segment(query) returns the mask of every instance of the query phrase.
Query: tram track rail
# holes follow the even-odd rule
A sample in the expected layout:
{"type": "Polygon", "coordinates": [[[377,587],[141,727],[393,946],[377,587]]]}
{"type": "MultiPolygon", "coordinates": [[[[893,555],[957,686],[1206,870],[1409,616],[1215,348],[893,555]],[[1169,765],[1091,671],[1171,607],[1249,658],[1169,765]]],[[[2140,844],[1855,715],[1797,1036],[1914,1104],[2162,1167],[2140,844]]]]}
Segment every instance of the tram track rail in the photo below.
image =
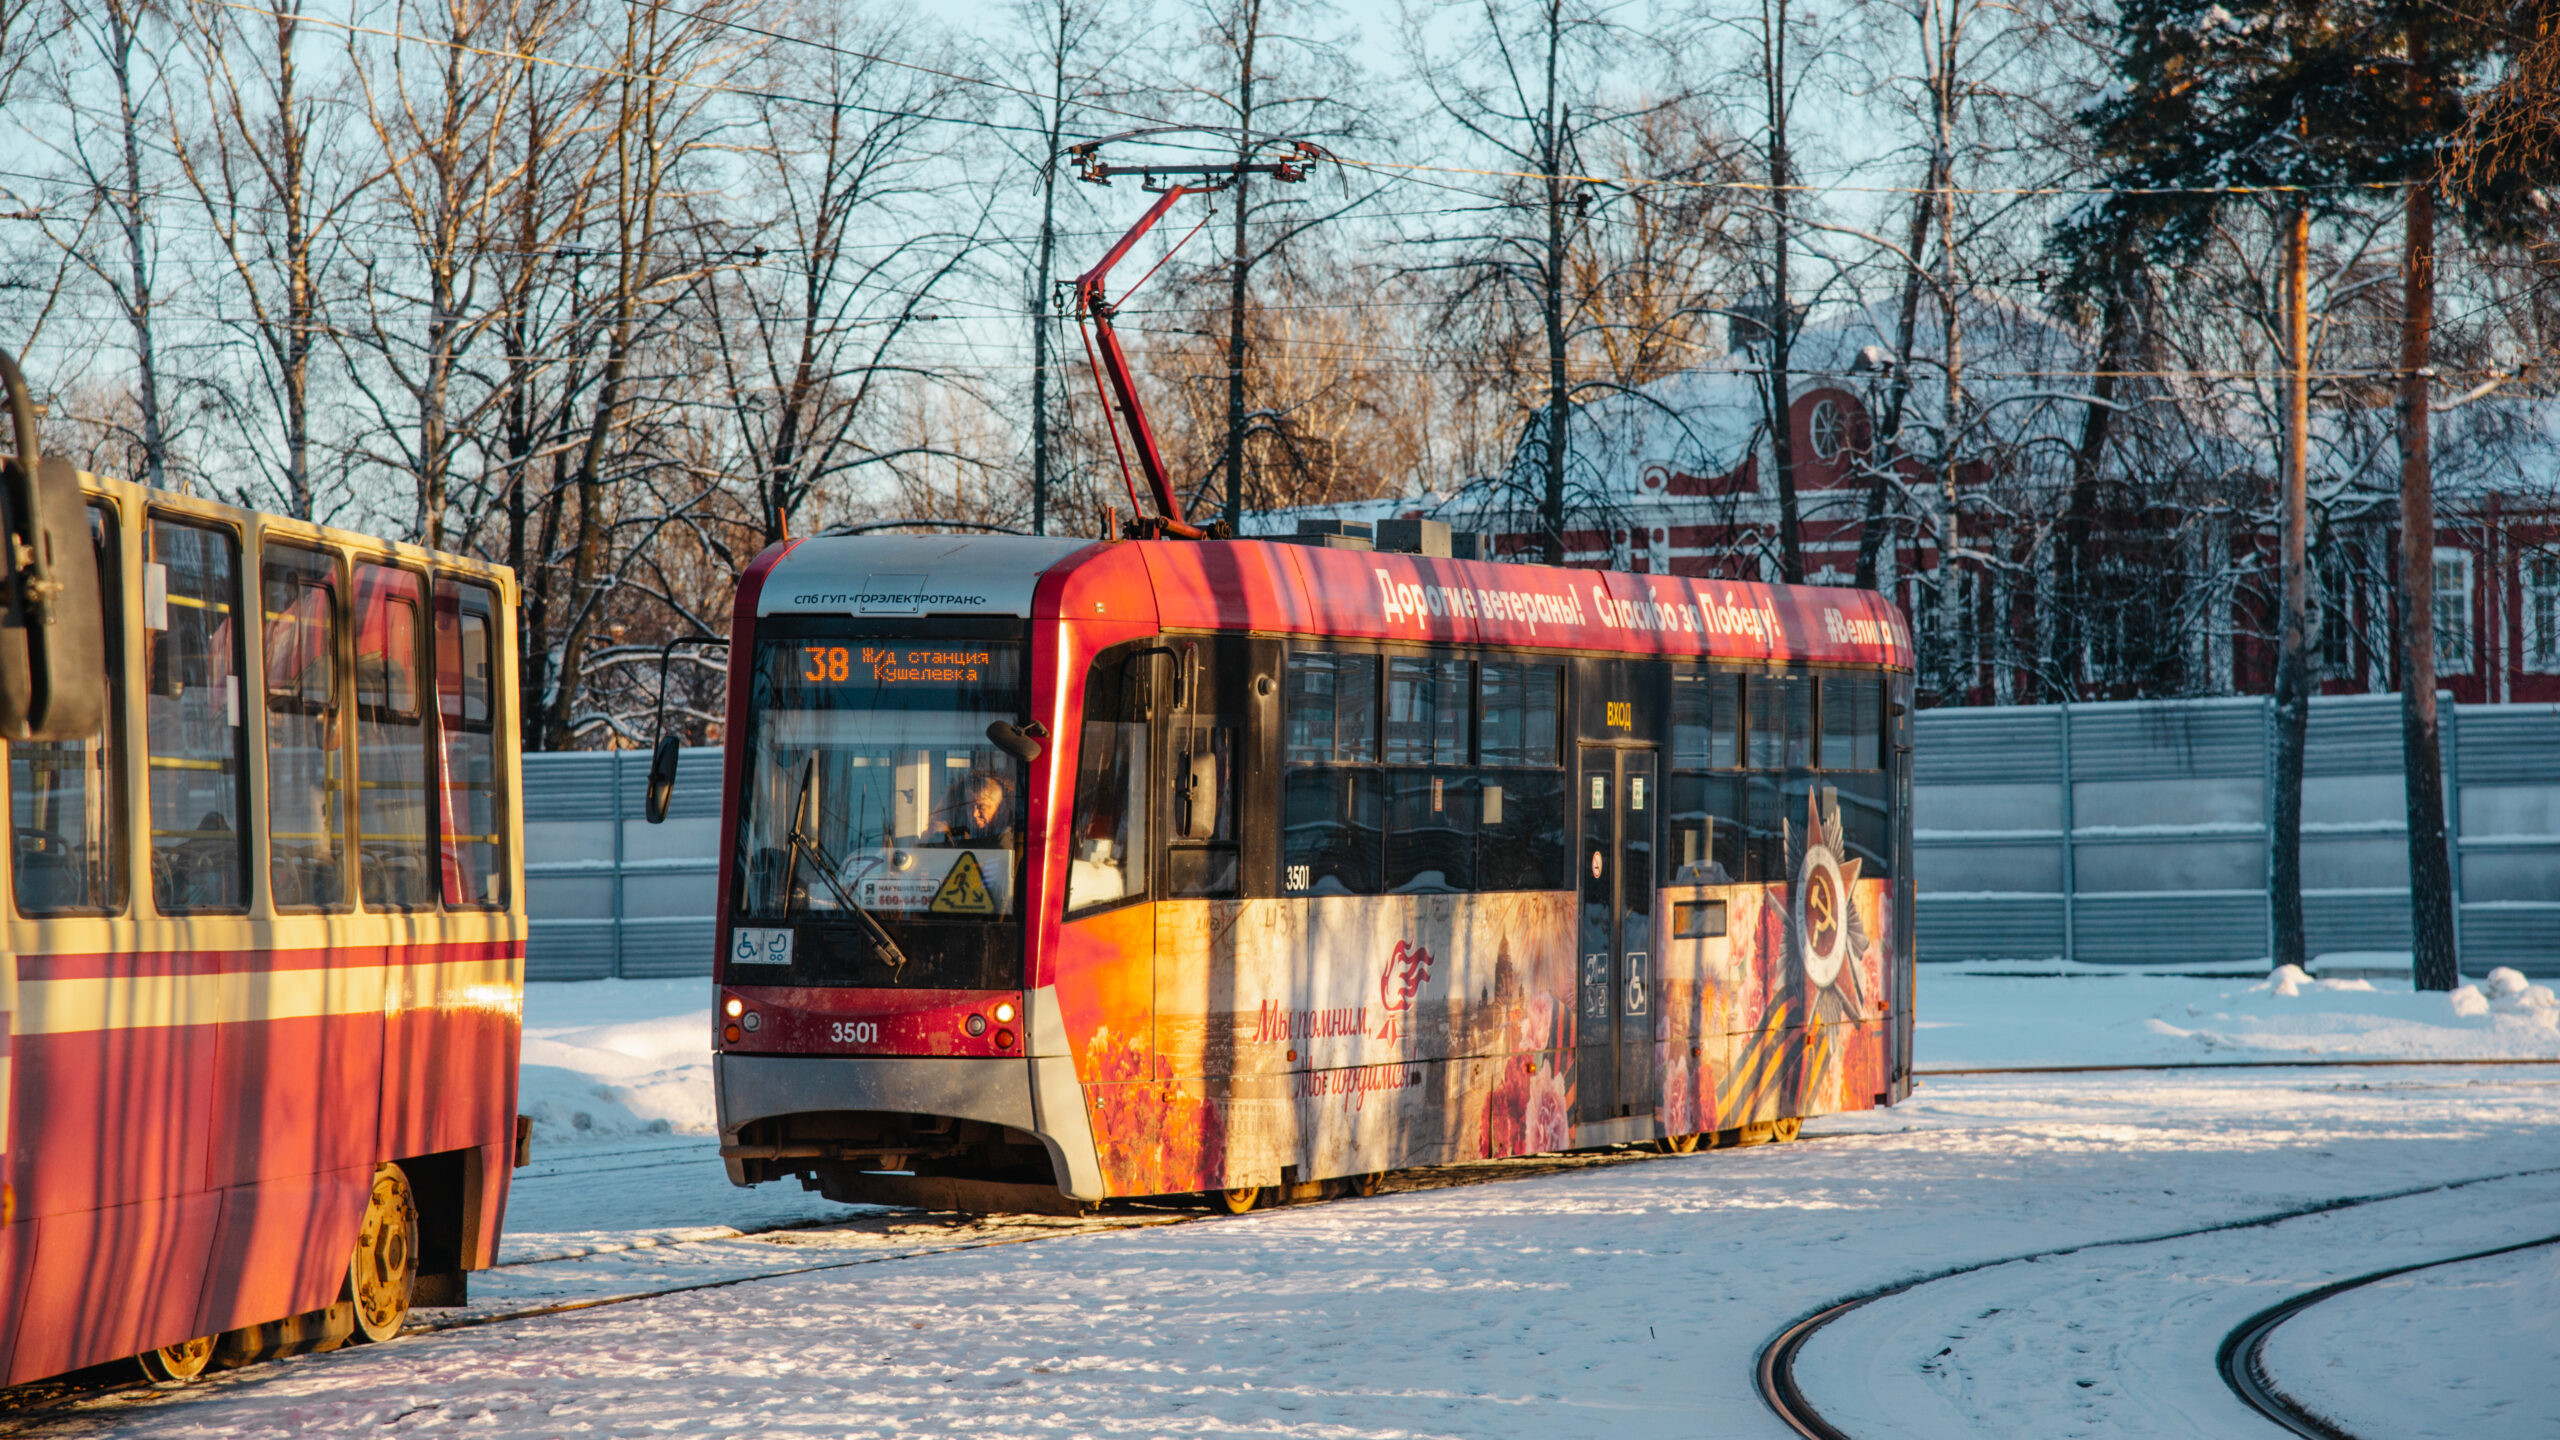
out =
{"type": "Polygon", "coordinates": [[[1914,1069],[1914,1078],[2002,1075],[2079,1074],[2216,1070],[2364,1068],[2560,1067],[2560,1057],[2542,1058],[2427,1058],[2251,1060],[1936,1068],[1914,1069]]]}
{"type": "MultiPolygon", "coordinates": [[[[1795,1434],[1810,1440],[1859,1440],[1825,1419],[1797,1382],[1794,1368],[1805,1346],[1827,1326],[1862,1308],[1946,1280],[2004,1267],[2100,1250],[2148,1245],[2207,1235],[2270,1227],[2304,1218],[2509,1180],[2560,1173],[2560,1165],[2501,1172],[2371,1194],[2339,1197],[2205,1226],[2040,1249],[1954,1266],[1834,1301],[1786,1325],[1763,1346],[1754,1363],[1754,1384],[1765,1405],[1795,1434]]],[[[2290,1311],[2281,1306],[2251,1318],[2240,1329],[2275,1315],[2265,1332],[2316,1300],[2345,1289],[2413,1270],[2560,1242],[2560,1235],[2541,1240],[2380,1272],[2298,1297],[2290,1311]]],[[[2295,1433],[2323,1440],[2357,1440],[2334,1430],[2299,1430],[2295,1433]]],[[[2225,1339],[2222,1355],[2233,1354],[2239,1329],[2225,1339]]]]}
{"type": "Polygon", "coordinates": [[[2248,1318],[2227,1334],[2217,1354],[2217,1366],[2226,1385],[2245,1403],[2265,1417],[2305,1440],[2360,1440],[2356,1435],[2283,1392],[2264,1364],[2264,1347],[2283,1324],[2320,1303],[2375,1283],[2405,1275],[2560,1244],[2560,1233],[2463,1254],[2387,1268],[2321,1286],[2269,1307],[2248,1318]]]}
{"type": "MultiPolygon", "coordinates": [[[[1055,1228],[1046,1233],[985,1237],[893,1247],[802,1264],[705,1278],[621,1293],[552,1301],[445,1320],[414,1322],[392,1345],[443,1333],[471,1330],[811,1274],[1110,1232],[1241,1220],[1298,1206],[1281,1205],[1233,1216],[1212,1203],[1194,1206],[1138,1203],[1118,1212],[1100,1212],[1101,1224],[1055,1228]]],[[[154,1382],[131,1375],[130,1361],[115,1361],[51,1379],[0,1389],[0,1436],[85,1434],[89,1421],[109,1429],[134,1410],[268,1371],[268,1361],[216,1373],[201,1382],[154,1382]]],[[[1681,1157],[1636,1146],[1600,1151],[1477,1162],[1390,1173],[1379,1195],[1451,1189],[1681,1157]]],[[[505,1262],[492,1269],[559,1263],[699,1242],[653,1238],[626,1244],[505,1262]]],[[[840,1224],[802,1222],[762,1227],[720,1239],[784,1246],[793,1242],[780,1238],[846,1228],[840,1224]]],[[[926,1212],[896,1212],[903,1217],[930,1218],[926,1212]]]]}

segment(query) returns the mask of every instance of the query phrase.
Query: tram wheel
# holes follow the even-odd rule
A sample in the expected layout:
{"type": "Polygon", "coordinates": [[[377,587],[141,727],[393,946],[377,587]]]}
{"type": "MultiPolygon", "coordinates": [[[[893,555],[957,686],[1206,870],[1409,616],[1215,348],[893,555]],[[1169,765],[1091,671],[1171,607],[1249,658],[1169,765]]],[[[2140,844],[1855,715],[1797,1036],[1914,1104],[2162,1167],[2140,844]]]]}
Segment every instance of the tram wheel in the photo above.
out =
{"type": "Polygon", "coordinates": [[[1366,1198],[1376,1195],[1382,1186],[1385,1177],[1384,1172],[1369,1172],[1350,1177],[1349,1183],[1352,1194],[1362,1198],[1366,1198]]]}
{"type": "Polygon", "coordinates": [[[1253,1210],[1262,1198],[1262,1186],[1245,1186],[1221,1191],[1220,1197],[1229,1213],[1239,1215],[1253,1210]]]}
{"type": "Polygon", "coordinates": [[[394,1163],[377,1168],[350,1263],[348,1293],[355,1312],[355,1340],[360,1343],[390,1340],[400,1332],[411,1304],[417,1271],[418,1212],[404,1172],[394,1163]]]}
{"type": "Polygon", "coordinates": [[[209,1335],[180,1342],[138,1355],[135,1359],[144,1376],[149,1380],[183,1382],[195,1380],[205,1372],[213,1359],[217,1337],[209,1335]]]}
{"type": "Polygon", "coordinates": [[[1766,1121],[1749,1123],[1741,1127],[1737,1143],[1744,1146],[1757,1145],[1770,1142],[1775,1136],[1775,1123],[1766,1121]]]}
{"type": "Polygon", "coordinates": [[[1701,1135],[1693,1134],[1663,1136],[1657,1143],[1660,1151],[1667,1154],[1690,1154],[1697,1150],[1701,1142],[1701,1135]]]}
{"type": "Polygon", "coordinates": [[[1774,1121],[1772,1125],[1772,1138],[1779,1143],[1789,1143],[1797,1139],[1801,1130],[1802,1121],[1800,1117],[1786,1117],[1774,1121]]]}

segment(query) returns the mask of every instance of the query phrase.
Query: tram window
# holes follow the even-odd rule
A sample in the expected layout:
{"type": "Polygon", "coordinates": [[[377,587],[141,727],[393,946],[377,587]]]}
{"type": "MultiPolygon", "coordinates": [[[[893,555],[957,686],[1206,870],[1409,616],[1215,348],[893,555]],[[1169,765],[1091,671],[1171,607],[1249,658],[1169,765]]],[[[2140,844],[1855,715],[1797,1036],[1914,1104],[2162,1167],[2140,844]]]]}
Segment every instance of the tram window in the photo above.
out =
{"type": "Polygon", "coordinates": [[[1377,656],[1300,650],[1289,655],[1286,734],[1288,763],[1373,763],[1377,760],[1379,660],[1377,656]]]}
{"type": "Polygon", "coordinates": [[[1882,722],[1881,681],[1872,678],[1849,676],[1824,676],[1821,681],[1821,710],[1822,732],[1820,765],[1829,770],[1877,770],[1882,768],[1882,722]]]}
{"type": "Polygon", "coordinates": [[[1891,829],[1887,777],[1882,771],[1860,771],[1823,776],[1827,785],[1835,790],[1841,834],[1835,842],[1843,858],[1861,860],[1861,877],[1877,878],[1891,875],[1891,829]]]}
{"type": "Polygon", "coordinates": [[[494,593],[484,586],[439,578],[434,593],[436,676],[443,745],[442,801],[439,816],[441,890],[446,906],[457,907],[501,906],[507,901],[508,872],[505,800],[497,755],[497,607],[494,593]]]}
{"type": "Polygon", "coordinates": [[[1480,727],[1481,763],[1488,765],[1523,765],[1548,766],[1561,765],[1560,725],[1563,667],[1556,663],[1487,662],[1481,666],[1482,686],[1480,727]]]}
{"type": "Polygon", "coordinates": [[[1472,707],[1470,664],[1466,660],[1393,656],[1388,662],[1384,760],[1393,765],[1464,765],[1468,763],[1472,707]]]}
{"type": "Polygon", "coordinates": [[[120,914],[126,907],[125,796],[123,781],[122,589],[114,512],[93,502],[87,513],[104,610],[105,662],[110,679],[108,717],[104,734],[85,741],[15,742],[9,745],[13,880],[18,911],[27,916],[120,914]]]}
{"type": "Polygon", "coordinates": [[[1676,670],[1672,676],[1673,766],[1678,769],[1733,769],[1741,765],[1741,675],[1694,670],[1676,670]]]}
{"type": "Polygon", "coordinates": [[[1173,799],[1167,867],[1168,894],[1184,897],[1227,897],[1235,895],[1239,872],[1233,796],[1236,727],[1186,719],[1179,721],[1171,744],[1173,799]]]}
{"type": "Polygon", "coordinates": [[[1088,671],[1084,698],[1088,718],[1081,729],[1069,847],[1065,913],[1071,916],[1146,896],[1148,892],[1149,761],[1146,686],[1133,683],[1132,664],[1152,665],[1153,657],[1123,653],[1097,659],[1088,671]]]}
{"type": "Polygon", "coordinates": [[[271,543],[262,550],[262,586],[267,768],[269,783],[269,866],[274,905],[284,911],[334,910],[347,905],[344,806],[345,755],[340,725],[343,700],[339,661],[344,623],[342,593],[333,556],[271,543]]]}
{"type": "Polygon", "coordinates": [[[359,783],[357,792],[358,854],[361,895],[368,908],[405,910],[434,905],[438,891],[430,860],[428,733],[423,695],[425,629],[420,578],[391,566],[358,563],[354,577],[356,733],[359,783]]]}
{"type": "Polygon", "coordinates": [[[1479,772],[1475,889],[1482,891],[1566,889],[1572,815],[1568,807],[1567,776],[1560,770],[1513,770],[1479,772]]]}
{"type": "Polygon", "coordinates": [[[1799,769],[1813,765],[1812,690],[1807,676],[1751,676],[1746,687],[1749,714],[1748,745],[1749,767],[1756,770],[1799,769]]]}
{"type": "Polygon", "coordinates": [[[1744,873],[1738,878],[1751,883],[1783,882],[1790,879],[1787,869],[1791,835],[1800,831],[1806,820],[1805,778],[1792,779],[1781,773],[1753,773],[1744,781],[1744,873]]]}
{"type": "Polygon", "coordinates": [[[1474,776],[1462,771],[1413,769],[1388,771],[1388,818],[1385,834],[1385,888],[1389,893],[1462,892],[1475,889],[1475,834],[1479,805],[1474,776]]]}
{"type": "Polygon", "coordinates": [[[1378,770],[1351,768],[1310,768],[1291,771],[1285,780],[1282,857],[1284,893],[1301,895],[1375,894],[1380,891],[1384,774],[1378,770]]]}
{"type": "Polygon", "coordinates": [[[241,714],[238,542],[228,531],[155,516],[147,527],[144,631],[153,900],[163,914],[242,911],[249,897],[243,798],[246,735],[241,714]]]}
{"type": "Polygon", "coordinates": [[[1667,863],[1672,867],[1672,884],[1719,884],[1737,882],[1744,876],[1746,830],[1741,802],[1743,779],[1737,775],[1715,776],[1675,771],[1665,782],[1668,847],[1667,863]]]}

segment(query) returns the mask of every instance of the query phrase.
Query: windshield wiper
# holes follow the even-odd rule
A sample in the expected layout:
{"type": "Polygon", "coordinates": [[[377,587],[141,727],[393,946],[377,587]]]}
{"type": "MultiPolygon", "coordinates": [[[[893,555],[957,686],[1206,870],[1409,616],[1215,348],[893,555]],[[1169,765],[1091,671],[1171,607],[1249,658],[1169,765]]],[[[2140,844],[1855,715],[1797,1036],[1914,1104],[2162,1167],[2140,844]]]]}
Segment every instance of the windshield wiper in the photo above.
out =
{"type": "Polygon", "coordinates": [[[784,898],[787,906],[803,847],[819,862],[821,876],[840,907],[854,915],[868,931],[880,956],[891,969],[893,984],[902,982],[902,973],[908,959],[884,925],[855,899],[839,878],[841,867],[823,844],[805,830],[815,777],[814,757],[803,762],[801,782],[788,836],[790,851],[784,878],[784,898]]]}

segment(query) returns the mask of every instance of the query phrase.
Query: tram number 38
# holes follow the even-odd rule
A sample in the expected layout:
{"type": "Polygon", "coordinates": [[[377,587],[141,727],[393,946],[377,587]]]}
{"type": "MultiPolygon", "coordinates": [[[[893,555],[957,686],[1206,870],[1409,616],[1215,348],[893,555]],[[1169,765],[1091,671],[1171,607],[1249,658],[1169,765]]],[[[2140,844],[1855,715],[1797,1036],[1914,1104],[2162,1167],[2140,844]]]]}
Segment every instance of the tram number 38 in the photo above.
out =
{"type": "Polygon", "coordinates": [[[836,1043],[876,1043],[879,1038],[877,1022],[857,1021],[853,1022],[834,1022],[831,1026],[830,1040],[836,1043]]]}

